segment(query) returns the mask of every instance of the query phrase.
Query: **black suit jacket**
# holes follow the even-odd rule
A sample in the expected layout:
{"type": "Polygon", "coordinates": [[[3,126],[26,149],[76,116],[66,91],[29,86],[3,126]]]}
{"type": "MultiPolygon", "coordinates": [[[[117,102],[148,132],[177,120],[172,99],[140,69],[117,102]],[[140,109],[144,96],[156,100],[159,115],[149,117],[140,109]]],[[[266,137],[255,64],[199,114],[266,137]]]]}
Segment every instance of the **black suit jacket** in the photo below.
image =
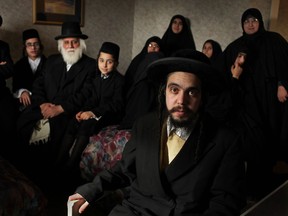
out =
{"type": "Polygon", "coordinates": [[[30,91],[32,90],[32,86],[34,81],[35,80],[39,77],[46,61],[46,57],[43,55],[42,54],[40,62],[34,74],[29,63],[28,57],[27,56],[23,57],[16,62],[14,68],[14,73],[12,87],[13,92],[14,92],[20,89],[26,89],[30,91]]]}
{"type": "Polygon", "coordinates": [[[63,60],[62,55],[58,54],[49,57],[43,71],[43,76],[39,77],[35,82],[33,86],[32,93],[33,105],[38,106],[46,102],[50,102],[62,106],[66,114],[73,115],[78,111],[79,111],[86,101],[91,94],[92,86],[92,82],[96,72],[96,60],[84,55],[82,57],[77,63],[73,65],[67,73],[66,70],[66,64],[63,60]]]}
{"type": "Polygon", "coordinates": [[[20,116],[17,123],[17,126],[19,137],[24,142],[29,140],[33,127],[37,121],[43,117],[40,111],[40,105],[44,103],[52,103],[56,105],[61,105],[64,110],[64,113],[49,119],[51,140],[56,140],[52,143],[56,145],[60,142],[63,135],[69,122],[82,107],[91,95],[92,85],[92,81],[95,77],[96,65],[96,60],[85,55],[66,72],[66,64],[63,60],[62,55],[58,54],[57,55],[53,55],[48,58],[44,67],[43,72],[40,77],[35,80],[32,90],[32,102],[31,106],[26,108],[26,109],[20,116]]]}
{"type": "Polygon", "coordinates": [[[92,111],[97,117],[102,116],[103,119],[108,118],[113,122],[107,122],[107,124],[115,124],[119,122],[123,116],[124,108],[124,79],[123,75],[116,70],[110,72],[109,77],[104,79],[101,77],[101,73],[97,72],[95,79],[93,81],[93,93],[83,108],[83,111],[92,111]]]}
{"type": "Polygon", "coordinates": [[[90,203],[100,197],[104,190],[112,190],[120,187],[124,187],[131,184],[131,192],[129,197],[123,201],[122,205],[117,205],[109,215],[156,215],[160,216],[175,215],[187,215],[191,216],[208,215],[224,215],[235,216],[240,214],[240,211],[244,204],[243,182],[244,176],[244,164],[239,147],[239,141],[238,136],[228,129],[221,128],[214,124],[211,127],[199,126],[200,122],[183,146],[179,153],[169,165],[162,171],[160,171],[160,141],[161,127],[159,123],[159,117],[156,113],[152,113],[143,117],[137,121],[133,128],[130,141],[126,144],[121,161],[109,171],[104,171],[97,175],[92,182],[79,187],[76,192],[80,194],[90,203]]]}

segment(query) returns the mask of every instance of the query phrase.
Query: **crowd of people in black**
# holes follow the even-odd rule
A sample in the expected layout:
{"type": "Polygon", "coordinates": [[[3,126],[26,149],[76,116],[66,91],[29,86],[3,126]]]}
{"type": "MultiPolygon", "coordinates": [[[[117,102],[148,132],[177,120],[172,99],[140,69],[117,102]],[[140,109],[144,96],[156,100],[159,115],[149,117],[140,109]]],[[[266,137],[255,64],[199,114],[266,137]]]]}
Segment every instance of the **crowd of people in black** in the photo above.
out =
{"type": "MultiPolygon", "coordinates": [[[[120,203],[115,205],[109,215],[225,215],[229,216],[238,215],[245,206],[248,199],[259,201],[279,184],[274,178],[273,168],[278,161],[288,162],[288,91],[288,43],[280,34],[265,30],[262,14],[257,8],[250,8],[243,12],[241,19],[242,35],[222,50],[221,44],[212,39],[206,39],[201,50],[197,51],[188,19],[181,15],[173,16],[162,38],[155,36],[148,38],[139,54],[134,57],[123,76],[118,70],[120,47],[117,43],[107,41],[103,42],[96,59],[86,55],[86,40],[88,36],[82,33],[78,22],[66,22],[62,24],[61,34],[55,37],[59,53],[46,57],[43,53],[44,48],[37,29],[28,29],[23,31],[23,57],[14,64],[11,57],[8,44],[0,40],[0,63],[1,137],[7,137],[13,145],[1,146],[1,156],[6,158],[44,190],[50,190],[50,184],[58,184],[64,190],[64,184],[69,186],[67,197],[70,201],[77,200],[79,212],[83,212],[87,207],[95,202],[107,191],[126,188],[120,203]],[[119,125],[112,130],[128,130],[132,137],[126,144],[121,160],[109,170],[104,170],[96,175],[92,182],[86,182],[81,178],[79,167],[82,152],[89,142],[89,137],[110,125],[119,125]],[[6,85],[6,80],[12,77],[12,92],[6,85]],[[77,179],[69,184],[69,179],[77,179]]],[[[112,131],[107,131],[104,136],[108,136],[112,131]]]]}

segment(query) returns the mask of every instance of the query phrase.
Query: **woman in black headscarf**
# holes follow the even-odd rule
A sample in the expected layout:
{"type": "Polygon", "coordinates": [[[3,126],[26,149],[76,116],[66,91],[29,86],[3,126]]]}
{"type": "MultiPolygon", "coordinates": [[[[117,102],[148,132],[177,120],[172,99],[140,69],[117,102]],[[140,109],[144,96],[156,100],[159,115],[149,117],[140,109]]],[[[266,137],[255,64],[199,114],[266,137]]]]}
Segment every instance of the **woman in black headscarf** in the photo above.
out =
{"type": "Polygon", "coordinates": [[[144,46],[140,52],[133,58],[127,69],[125,73],[125,92],[127,93],[128,91],[136,80],[141,74],[144,70],[140,68],[142,67],[146,64],[144,60],[147,56],[148,53],[157,52],[163,51],[162,50],[162,44],[161,39],[157,36],[153,36],[149,38],[148,38],[144,46]]]}
{"type": "Polygon", "coordinates": [[[181,15],[174,15],[171,19],[169,25],[162,38],[163,50],[163,52],[166,57],[170,56],[175,52],[178,50],[183,49],[191,49],[195,50],[196,48],[192,32],[190,27],[188,23],[188,19],[181,15]]]}
{"type": "Polygon", "coordinates": [[[208,39],[203,43],[202,52],[209,58],[212,65],[214,65],[214,64],[219,56],[222,52],[222,50],[221,46],[217,41],[210,39],[208,39]]]}
{"type": "Polygon", "coordinates": [[[241,24],[243,31],[243,35],[228,45],[224,51],[220,63],[224,64],[219,68],[226,72],[228,82],[230,83],[233,105],[231,123],[241,132],[243,139],[243,148],[247,163],[247,183],[249,195],[255,196],[261,198],[275,187],[272,183],[273,174],[272,170],[277,160],[288,160],[287,148],[288,144],[287,138],[288,124],[288,106],[287,102],[288,96],[287,92],[288,88],[288,42],[278,33],[265,30],[261,12],[255,8],[249,8],[243,14],[241,20],[241,24]],[[263,183],[269,183],[268,185],[263,183]]]}

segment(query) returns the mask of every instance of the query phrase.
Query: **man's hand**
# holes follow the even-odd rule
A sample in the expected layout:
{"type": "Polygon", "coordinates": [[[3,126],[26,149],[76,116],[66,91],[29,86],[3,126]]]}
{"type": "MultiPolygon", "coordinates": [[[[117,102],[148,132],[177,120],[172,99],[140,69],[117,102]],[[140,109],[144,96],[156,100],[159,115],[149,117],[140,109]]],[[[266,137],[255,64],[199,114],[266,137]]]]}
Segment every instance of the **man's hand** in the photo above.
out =
{"type": "Polygon", "coordinates": [[[25,91],[23,91],[19,99],[20,103],[21,103],[25,106],[27,106],[31,104],[31,101],[29,92],[25,91]]]}
{"type": "Polygon", "coordinates": [[[80,194],[76,193],[77,194],[74,194],[70,196],[69,195],[68,201],[78,200],[74,205],[75,208],[79,210],[78,211],[80,214],[83,213],[89,204],[80,194]]]}
{"type": "Polygon", "coordinates": [[[51,103],[45,103],[40,105],[41,112],[43,116],[44,119],[52,118],[59,115],[60,114],[64,112],[64,110],[61,105],[55,105],[51,103]]]}
{"type": "Polygon", "coordinates": [[[81,111],[76,114],[76,118],[78,121],[79,122],[83,120],[87,120],[93,118],[95,118],[96,117],[93,112],[89,111],[86,111],[84,112],[81,111]]]}

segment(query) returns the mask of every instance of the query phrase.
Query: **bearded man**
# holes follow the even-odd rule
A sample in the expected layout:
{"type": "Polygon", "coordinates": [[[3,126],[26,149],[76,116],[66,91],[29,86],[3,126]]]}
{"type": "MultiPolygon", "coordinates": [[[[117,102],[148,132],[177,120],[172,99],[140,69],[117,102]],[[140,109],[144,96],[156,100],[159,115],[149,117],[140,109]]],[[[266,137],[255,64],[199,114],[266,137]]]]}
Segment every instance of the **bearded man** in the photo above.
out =
{"type": "Polygon", "coordinates": [[[24,150],[34,148],[31,155],[31,150],[28,150],[29,153],[25,159],[33,157],[33,163],[37,163],[35,156],[39,156],[39,160],[45,158],[44,161],[48,161],[52,162],[60,146],[61,141],[67,125],[70,119],[73,118],[90,95],[92,81],[95,75],[96,65],[96,60],[85,55],[86,47],[85,40],[88,36],[81,33],[79,22],[64,22],[62,26],[62,34],[56,37],[58,45],[59,54],[49,56],[46,63],[41,76],[34,82],[32,90],[32,102],[25,112],[21,114],[17,122],[18,136],[18,144],[24,148],[24,150]],[[40,120],[48,120],[50,128],[49,139],[37,141],[37,146],[31,145],[31,136],[36,124],[40,120]],[[45,153],[39,154],[39,149],[45,153]]]}
{"type": "Polygon", "coordinates": [[[212,215],[239,216],[241,209],[245,203],[245,197],[243,191],[245,169],[240,148],[239,136],[230,129],[222,126],[208,113],[207,101],[211,95],[219,92],[223,84],[218,73],[212,66],[208,58],[202,52],[191,50],[186,54],[186,50],[182,50],[173,57],[168,57],[157,60],[150,64],[147,69],[148,78],[160,87],[159,100],[159,110],[138,118],[134,123],[131,134],[131,138],[125,146],[122,157],[112,168],[98,173],[92,182],[86,183],[78,187],[73,195],[69,196],[68,201],[77,201],[72,208],[80,214],[90,205],[100,198],[105,192],[125,187],[130,188],[129,195],[120,203],[115,206],[108,215],[113,216],[156,216],[188,216],[204,216],[212,215]]]}

